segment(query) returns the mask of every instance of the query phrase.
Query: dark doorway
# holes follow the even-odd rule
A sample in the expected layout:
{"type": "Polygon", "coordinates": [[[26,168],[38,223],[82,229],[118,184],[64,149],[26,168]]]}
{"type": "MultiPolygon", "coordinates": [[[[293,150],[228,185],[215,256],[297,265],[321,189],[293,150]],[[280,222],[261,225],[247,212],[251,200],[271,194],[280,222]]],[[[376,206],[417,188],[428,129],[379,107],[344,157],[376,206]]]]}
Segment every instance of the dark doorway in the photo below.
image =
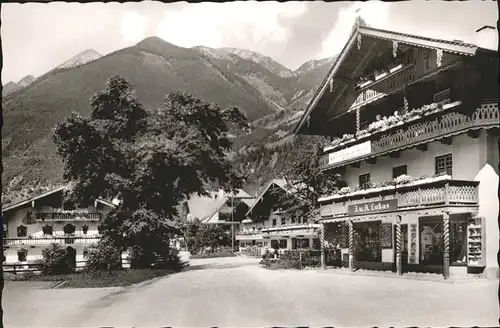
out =
{"type": "MultiPolygon", "coordinates": [[[[402,268],[402,272],[408,272],[408,224],[401,224],[401,244],[402,268]]],[[[396,249],[396,225],[394,225],[394,264],[396,265],[396,258],[397,254],[396,249]]],[[[395,269],[397,267],[395,266],[394,266],[395,269]]]]}
{"type": "Polygon", "coordinates": [[[69,246],[66,250],[68,259],[70,263],[70,265],[73,271],[76,269],[76,251],[73,247],[69,246]]]}

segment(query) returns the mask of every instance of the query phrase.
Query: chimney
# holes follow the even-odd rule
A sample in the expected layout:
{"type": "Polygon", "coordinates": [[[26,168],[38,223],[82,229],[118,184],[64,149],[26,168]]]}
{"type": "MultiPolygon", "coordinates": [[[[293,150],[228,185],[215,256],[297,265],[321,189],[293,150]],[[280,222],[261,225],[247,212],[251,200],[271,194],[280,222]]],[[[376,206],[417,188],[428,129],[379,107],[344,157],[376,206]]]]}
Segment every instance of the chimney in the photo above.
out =
{"type": "Polygon", "coordinates": [[[476,46],[492,50],[498,50],[498,33],[495,27],[488,25],[486,25],[476,30],[476,46]]]}

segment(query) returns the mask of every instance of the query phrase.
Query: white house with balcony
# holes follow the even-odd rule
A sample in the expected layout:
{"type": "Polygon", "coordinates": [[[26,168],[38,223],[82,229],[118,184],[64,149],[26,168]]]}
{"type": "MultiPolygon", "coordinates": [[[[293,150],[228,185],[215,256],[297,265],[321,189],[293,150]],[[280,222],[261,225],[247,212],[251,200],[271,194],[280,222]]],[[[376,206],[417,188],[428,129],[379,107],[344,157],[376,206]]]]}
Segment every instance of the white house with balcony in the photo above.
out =
{"type": "Polygon", "coordinates": [[[64,200],[64,192],[66,187],[62,186],[6,207],[2,208],[4,264],[21,264],[30,262],[41,258],[43,249],[53,243],[57,243],[68,249],[69,253],[75,262],[84,261],[85,249],[99,240],[103,229],[102,221],[111,210],[118,205],[118,200],[108,201],[99,198],[91,206],[84,208],[76,208],[64,200]]]}
{"type": "Polygon", "coordinates": [[[485,43],[485,37],[497,34],[491,26],[478,29],[478,44],[468,44],[458,40],[450,41],[377,29],[363,25],[358,21],[350,37],[295,128],[295,134],[321,135],[330,137],[331,144],[324,148],[320,166],[328,172],[340,174],[347,186],[334,194],[318,199],[322,205],[321,216],[325,240],[341,245],[344,265],[352,269],[392,270],[400,274],[409,271],[443,274],[445,279],[451,276],[476,274],[498,278],[497,252],[498,248],[498,173],[499,153],[498,66],[497,51],[485,43]]]}
{"type": "Polygon", "coordinates": [[[281,252],[285,250],[300,249],[320,248],[319,237],[318,232],[319,224],[310,223],[301,218],[295,220],[280,206],[282,194],[290,192],[285,179],[275,179],[268,183],[262,192],[249,208],[245,218],[242,222],[236,238],[239,239],[240,249],[255,246],[261,249],[262,254],[267,250],[278,250],[281,252]]]}

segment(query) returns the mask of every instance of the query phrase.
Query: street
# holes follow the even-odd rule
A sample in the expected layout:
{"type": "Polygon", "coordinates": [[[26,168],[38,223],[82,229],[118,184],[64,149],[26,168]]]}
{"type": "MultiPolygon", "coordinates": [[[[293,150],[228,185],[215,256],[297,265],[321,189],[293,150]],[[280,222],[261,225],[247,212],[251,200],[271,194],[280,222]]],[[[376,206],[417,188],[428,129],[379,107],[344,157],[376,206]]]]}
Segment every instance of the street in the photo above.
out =
{"type": "Polygon", "coordinates": [[[158,327],[162,326],[183,327],[259,327],[276,325],[285,326],[333,326],[340,327],[387,326],[498,326],[497,281],[483,281],[449,284],[437,282],[378,277],[341,275],[327,272],[267,270],[258,265],[259,260],[242,257],[213,259],[191,260],[191,270],[130,288],[86,289],[38,289],[21,282],[7,282],[4,294],[4,321],[6,327],[158,327]]]}

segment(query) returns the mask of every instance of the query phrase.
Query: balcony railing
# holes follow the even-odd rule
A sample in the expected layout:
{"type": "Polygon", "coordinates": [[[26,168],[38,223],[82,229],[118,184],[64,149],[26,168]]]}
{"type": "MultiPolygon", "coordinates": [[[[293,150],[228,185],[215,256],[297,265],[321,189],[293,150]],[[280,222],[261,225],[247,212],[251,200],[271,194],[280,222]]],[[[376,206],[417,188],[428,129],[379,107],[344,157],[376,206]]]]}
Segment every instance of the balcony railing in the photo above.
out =
{"type": "Polygon", "coordinates": [[[358,96],[350,108],[355,108],[373,101],[399,89],[403,87],[407,84],[415,79],[416,75],[416,65],[409,65],[389,74],[378,80],[371,83],[363,88],[358,96]]]}
{"type": "MultiPolygon", "coordinates": [[[[500,117],[498,107],[498,103],[486,103],[476,110],[471,117],[457,112],[451,112],[435,118],[425,121],[419,120],[419,122],[414,121],[402,126],[398,129],[393,129],[384,134],[376,140],[371,140],[370,145],[368,150],[363,148],[363,155],[329,164],[329,158],[330,154],[323,155],[320,159],[319,164],[321,169],[332,168],[347,165],[351,163],[383,155],[387,153],[431,142],[443,138],[461,134],[474,129],[498,127],[500,117]]],[[[359,143],[345,149],[360,147],[361,139],[359,143]]]]}
{"type": "Polygon", "coordinates": [[[97,243],[100,239],[100,235],[80,236],[73,236],[70,235],[66,236],[61,236],[53,237],[55,236],[32,237],[3,238],[3,246],[40,246],[49,245],[54,243],[64,245],[89,245],[97,243]]]}
{"type": "Polygon", "coordinates": [[[440,178],[425,179],[404,185],[374,188],[344,195],[337,195],[321,198],[318,200],[326,205],[321,206],[321,217],[341,217],[347,215],[349,206],[384,201],[397,200],[397,210],[408,208],[424,208],[430,206],[442,205],[465,206],[478,206],[478,188],[479,182],[473,181],[452,180],[449,176],[439,177],[440,178]],[[326,203],[334,201],[329,204],[326,203]]]}
{"type": "Polygon", "coordinates": [[[267,233],[277,231],[288,230],[309,229],[319,228],[320,226],[319,224],[315,224],[305,223],[301,224],[297,223],[298,224],[288,224],[271,227],[269,227],[262,229],[262,232],[267,233]]]}
{"type": "Polygon", "coordinates": [[[41,222],[50,221],[100,221],[100,217],[101,217],[100,213],[95,212],[85,213],[86,212],[78,213],[61,213],[54,212],[50,213],[36,213],[36,220],[41,222]]]}

